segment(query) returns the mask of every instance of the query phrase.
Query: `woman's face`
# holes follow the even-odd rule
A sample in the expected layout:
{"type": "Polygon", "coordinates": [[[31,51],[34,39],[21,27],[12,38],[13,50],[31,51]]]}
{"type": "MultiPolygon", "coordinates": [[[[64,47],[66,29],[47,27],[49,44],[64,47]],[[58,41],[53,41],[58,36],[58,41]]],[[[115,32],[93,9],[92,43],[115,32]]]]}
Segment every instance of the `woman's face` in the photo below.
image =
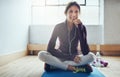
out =
{"type": "Polygon", "coordinates": [[[73,23],[73,20],[77,19],[79,15],[79,10],[77,6],[73,5],[74,6],[71,6],[68,10],[66,14],[67,21],[71,23],[73,23]]]}

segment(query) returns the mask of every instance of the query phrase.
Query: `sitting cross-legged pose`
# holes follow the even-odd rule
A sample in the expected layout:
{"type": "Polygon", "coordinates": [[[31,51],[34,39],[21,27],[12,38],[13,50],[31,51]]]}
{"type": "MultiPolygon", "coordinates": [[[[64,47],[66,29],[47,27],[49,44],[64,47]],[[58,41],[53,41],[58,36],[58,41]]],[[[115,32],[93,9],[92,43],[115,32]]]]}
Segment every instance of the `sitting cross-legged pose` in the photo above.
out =
{"type": "Polygon", "coordinates": [[[51,37],[48,44],[47,51],[40,51],[38,54],[39,59],[45,62],[45,69],[46,71],[50,71],[53,69],[49,67],[55,67],[64,70],[66,70],[78,72],[87,72],[89,73],[93,71],[91,65],[90,67],[90,63],[94,60],[94,54],[91,52],[90,51],[87,41],[87,33],[86,28],[78,17],[79,17],[80,11],[80,7],[78,3],[76,2],[70,2],[67,6],[64,13],[65,13],[66,19],[65,21],[56,25],[54,29],[51,37]],[[59,41],[60,44],[58,49],[55,48],[56,44],[56,40],[58,37],[59,41]],[[78,50],[78,46],[80,46],[81,51],[81,55],[78,50]],[[80,41],[80,45],[78,45],[79,43],[80,41]]]}

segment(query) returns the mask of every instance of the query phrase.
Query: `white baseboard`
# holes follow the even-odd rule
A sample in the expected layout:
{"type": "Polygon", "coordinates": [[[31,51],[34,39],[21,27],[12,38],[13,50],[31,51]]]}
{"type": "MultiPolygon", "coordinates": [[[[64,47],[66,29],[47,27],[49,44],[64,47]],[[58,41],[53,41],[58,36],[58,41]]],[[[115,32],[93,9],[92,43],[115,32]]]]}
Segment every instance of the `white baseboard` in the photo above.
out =
{"type": "Polygon", "coordinates": [[[4,65],[10,62],[22,57],[27,55],[27,53],[28,55],[27,50],[24,50],[10,54],[2,55],[0,55],[0,66],[4,65]]]}

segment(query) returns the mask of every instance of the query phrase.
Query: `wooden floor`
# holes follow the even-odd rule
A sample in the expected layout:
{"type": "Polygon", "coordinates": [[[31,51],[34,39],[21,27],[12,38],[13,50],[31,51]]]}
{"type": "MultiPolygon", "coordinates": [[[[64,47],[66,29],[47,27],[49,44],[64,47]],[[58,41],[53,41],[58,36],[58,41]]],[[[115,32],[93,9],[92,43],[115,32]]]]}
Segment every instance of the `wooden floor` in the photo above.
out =
{"type": "MultiPolygon", "coordinates": [[[[39,60],[37,56],[28,56],[21,58],[17,60],[2,66],[0,66],[0,77],[41,77],[42,73],[44,72],[43,68],[43,64],[45,64],[39,60]]],[[[106,60],[109,62],[109,66],[105,68],[97,68],[107,77],[120,77],[120,57],[106,57],[108,56],[102,58],[106,60]]]]}

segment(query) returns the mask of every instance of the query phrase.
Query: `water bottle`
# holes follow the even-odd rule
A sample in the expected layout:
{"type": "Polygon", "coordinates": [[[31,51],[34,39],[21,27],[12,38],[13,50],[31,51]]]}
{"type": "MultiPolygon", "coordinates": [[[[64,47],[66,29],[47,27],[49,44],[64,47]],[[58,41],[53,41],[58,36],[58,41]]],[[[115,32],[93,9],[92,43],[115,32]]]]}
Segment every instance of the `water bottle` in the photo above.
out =
{"type": "Polygon", "coordinates": [[[100,52],[97,52],[96,55],[96,65],[97,67],[101,67],[101,57],[100,52]]]}

